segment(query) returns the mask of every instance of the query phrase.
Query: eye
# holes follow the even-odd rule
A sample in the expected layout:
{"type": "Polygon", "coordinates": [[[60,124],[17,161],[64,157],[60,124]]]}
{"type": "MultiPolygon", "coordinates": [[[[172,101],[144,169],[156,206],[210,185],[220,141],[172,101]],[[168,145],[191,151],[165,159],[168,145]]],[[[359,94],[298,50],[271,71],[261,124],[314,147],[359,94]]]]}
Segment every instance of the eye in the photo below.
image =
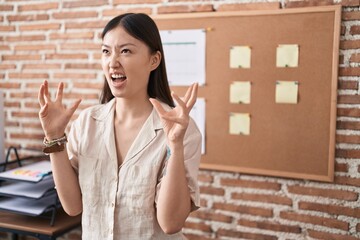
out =
{"type": "Polygon", "coordinates": [[[109,54],[109,51],[106,49],[102,49],[102,53],[105,54],[109,54]]]}
{"type": "Polygon", "coordinates": [[[121,53],[124,54],[130,53],[130,50],[128,49],[123,49],[122,48],[121,53]]]}

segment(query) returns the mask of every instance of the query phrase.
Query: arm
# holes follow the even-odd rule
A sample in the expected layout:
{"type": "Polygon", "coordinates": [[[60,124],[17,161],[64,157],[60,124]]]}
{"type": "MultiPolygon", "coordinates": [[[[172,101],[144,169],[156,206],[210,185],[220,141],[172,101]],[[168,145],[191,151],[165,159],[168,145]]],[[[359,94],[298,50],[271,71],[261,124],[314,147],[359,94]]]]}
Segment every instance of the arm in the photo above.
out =
{"type": "Polygon", "coordinates": [[[191,210],[191,199],[186,175],[184,159],[184,138],[189,122],[189,113],[194,104],[195,104],[198,86],[195,84],[188,89],[183,102],[177,95],[172,94],[178,105],[177,107],[168,112],[164,110],[159,102],[154,99],[150,99],[153,105],[159,114],[164,124],[164,130],[167,136],[167,140],[171,153],[166,169],[166,173],[162,180],[157,206],[157,218],[160,226],[166,234],[172,234],[180,231],[182,228],[191,210]]]}
{"type": "MultiPolygon", "coordinates": [[[[40,121],[45,134],[46,139],[51,140],[59,138],[64,135],[67,124],[80,103],[81,100],[76,101],[73,106],[67,109],[63,106],[62,101],[63,89],[64,85],[60,82],[57,92],[55,101],[51,101],[47,81],[44,81],[40,88],[38,97],[39,103],[41,108],[39,114],[40,121]]],[[[76,173],[75,172],[70,163],[68,155],[66,150],[50,154],[52,168],[55,184],[60,200],[65,211],[70,215],[76,215],[82,212],[82,208],[81,193],[76,173]]]]}

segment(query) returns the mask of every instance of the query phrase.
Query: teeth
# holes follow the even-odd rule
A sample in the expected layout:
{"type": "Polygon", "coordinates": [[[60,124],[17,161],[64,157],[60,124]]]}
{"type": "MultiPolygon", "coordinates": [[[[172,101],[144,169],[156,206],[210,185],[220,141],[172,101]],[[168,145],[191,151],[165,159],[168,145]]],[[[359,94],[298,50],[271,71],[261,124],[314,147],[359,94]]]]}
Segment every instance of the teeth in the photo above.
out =
{"type": "Polygon", "coordinates": [[[117,74],[111,74],[111,77],[114,78],[125,78],[126,76],[125,75],[117,74]]]}

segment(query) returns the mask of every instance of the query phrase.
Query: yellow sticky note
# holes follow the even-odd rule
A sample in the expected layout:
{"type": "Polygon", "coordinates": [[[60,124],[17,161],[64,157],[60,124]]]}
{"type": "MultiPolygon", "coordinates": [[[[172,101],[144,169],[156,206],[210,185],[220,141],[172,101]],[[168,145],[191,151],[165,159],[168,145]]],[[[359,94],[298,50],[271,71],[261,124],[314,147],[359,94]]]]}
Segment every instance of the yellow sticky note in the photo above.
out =
{"type": "Polygon", "coordinates": [[[290,44],[286,45],[280,45],[277,47],[277,51],[276,66],[279,67],[298,67],[299,53],[299,46],[296,44],[290,44]]]}
{"type": "Polygon", "coordinates": [[[249,81],[245,82],[241,82],[237,81],[238,82],[233,82],[230,86],[230,103],[236,103],[249,104],[250,102],[251,88],[251,84],[249,81]]]}
{"type": "Polygon", "coordinates": [[[276,84],[276,103],[287,103],[294,104],[298,103],[298,82],[296,81],[277,81],[276,84]]]}
{"type": "Polygon", "coordinates": [[[235,135],[249,135],[250,133],[250,114],[246,113],[231,113],[230,116],[230,126],[229,133],[235,135]]]}
{"type": "Polygon", "coordinates": [[[248,46],[232,46],[230,50],[230,68],[250,68],[251,62],[251,48],[248,46]]]}

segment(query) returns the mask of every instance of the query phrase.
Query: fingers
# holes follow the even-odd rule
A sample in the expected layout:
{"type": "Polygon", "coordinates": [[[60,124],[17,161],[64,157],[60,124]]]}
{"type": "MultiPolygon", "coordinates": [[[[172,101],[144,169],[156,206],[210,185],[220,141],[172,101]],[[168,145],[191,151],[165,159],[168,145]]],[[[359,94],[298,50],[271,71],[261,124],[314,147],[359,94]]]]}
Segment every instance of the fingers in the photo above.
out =
{"type": "Polygon", "coordinates": [[[56,92],[56,97],[55,101],[59,101],[60,103],[62,102],[63,92],[64,85],[63,82],[60,82],[58,86],[57,93],[56,92]]]}
{"type": "Polygon", "coordinates": [[[45,79],[43,86],[44,84],[44,92],[45,102],[50,102],[51,100],[49,92],[48,83],[45,79]]]}
{"type": "Polygon", "coordinates": [[[70,117],[72,116],[80,104],[82,100],[83,99],[79,99],[68,109],[68,113],[70,117]]]}
{"type": "Polygon", "coordinates": [[[190,95],[192,91],[192,89],[194,85],[193,83],[187,90],[185,95],[184,98],[184,102],[186,103],[189,99],[190,95]]]}
{"type": "Polygon", "coordinates": [[[166,112],[165,110],[157,99],[151,98],[149,99],[151,103],[160,116],[165,114],[166,112]]]}
{"type": "Polygon", "coordinates": [[[44,92],[44,86],[43,83],[40,87],[38,94],[38,100],[41,107],[43,107],[45,105],[44,92]]]}
{"type": "Polygon", "coordinates": [[[175,98],[175,100],[178,104],[179,105],[183,108],[187,107],[186,106],[186,105],[182,99],[181,101],[181,98],[173,92],[171,94],[173,98],[174,100],[175,98]]]}
{"type": "Polygon", "coordinates": [[[191,93],[189,99],[186,103],[186,106],[189,111],[191,110],[195,103],[197,99],[198,85],[196,82],[192,87],[191,89],[191,93]]]}

